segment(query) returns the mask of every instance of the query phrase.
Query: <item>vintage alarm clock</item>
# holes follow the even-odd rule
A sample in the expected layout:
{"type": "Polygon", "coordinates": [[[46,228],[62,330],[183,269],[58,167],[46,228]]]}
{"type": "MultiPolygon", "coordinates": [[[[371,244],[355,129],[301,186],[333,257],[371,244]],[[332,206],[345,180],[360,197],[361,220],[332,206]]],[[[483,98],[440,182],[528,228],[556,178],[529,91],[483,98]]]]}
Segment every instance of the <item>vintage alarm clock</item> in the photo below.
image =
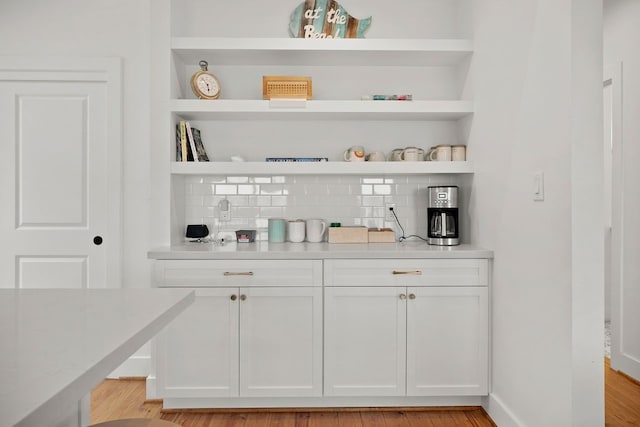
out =
{"type": "Polygon", "coordinates": [[[221,86],[218,79],[213,74],[208,71],[208,62],[203,60],[199,62],[201,70],[195,73],[192,78],[191,81],[192,90],[197,97],[201,99],[209,99],[211,100],[219,98],[221,91],[221,86]]]}

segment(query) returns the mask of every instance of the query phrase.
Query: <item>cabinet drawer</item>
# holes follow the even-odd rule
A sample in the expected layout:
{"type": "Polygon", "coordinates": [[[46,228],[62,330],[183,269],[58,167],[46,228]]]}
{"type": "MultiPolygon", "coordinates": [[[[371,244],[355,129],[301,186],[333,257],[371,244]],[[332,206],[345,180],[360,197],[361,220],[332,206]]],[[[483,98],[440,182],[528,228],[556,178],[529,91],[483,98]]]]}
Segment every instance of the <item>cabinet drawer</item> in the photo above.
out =
{"type": "Polygon", "coordinates": [[[207,287],[272,286],[322,286],[322,261],[318,260],[163,260],[155,262],[154,272],[155,286],[162,287],[207,287]]]}
{"type": "Polygon", "coordinates": [[[326,260],[324,264],[324,280],[325,286],[488,286],[488,260],[484,259],[378,259],[374,260],[352,259],[341,259],[339,260],[326,260]]]}

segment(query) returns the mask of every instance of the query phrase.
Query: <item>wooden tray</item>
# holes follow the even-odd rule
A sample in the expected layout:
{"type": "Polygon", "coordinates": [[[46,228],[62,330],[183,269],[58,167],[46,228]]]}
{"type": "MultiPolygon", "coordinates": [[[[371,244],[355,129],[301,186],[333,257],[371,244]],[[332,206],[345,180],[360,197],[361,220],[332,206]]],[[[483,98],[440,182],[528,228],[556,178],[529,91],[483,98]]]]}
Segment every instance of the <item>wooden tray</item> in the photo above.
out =
{"type": "Polygon", "coordinates": [[[391,243],[395,242],[396,237],[394,231],[390,228],[383,228],[379,229],[377,228],[372,228],[368,230],[368,239],[369,243],[391,243]]]}

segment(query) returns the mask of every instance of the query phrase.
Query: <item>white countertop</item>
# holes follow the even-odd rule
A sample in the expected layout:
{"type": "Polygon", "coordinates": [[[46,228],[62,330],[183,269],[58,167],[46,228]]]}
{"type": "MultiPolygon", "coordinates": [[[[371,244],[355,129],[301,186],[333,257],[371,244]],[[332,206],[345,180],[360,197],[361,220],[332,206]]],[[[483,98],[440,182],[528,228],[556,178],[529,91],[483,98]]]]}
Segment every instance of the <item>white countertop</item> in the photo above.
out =
{"type": "Polygon", "coordinates": [[[1,289],[0,294],[0,426],[51,426],[56,424],[63,411],[87,395],[92,388],[194,301],[193,291],[174,289],[78,289],[27,290],[1,289]]]}
{"type": "Polygon", "coordinates": [[[270,243],[266,242],[244,243],[229,242],[222,246],[217,246],[211,243],[186,243],[174,246],[154,249],[148,252],[148,257],[152,259],[338,259],[363,258],[493,258],[493,251],[476,246],[467,244],[452,246],[433,246],[420,241],[405,242],[399,243],[338,244],[330,243],[270,243]]]}

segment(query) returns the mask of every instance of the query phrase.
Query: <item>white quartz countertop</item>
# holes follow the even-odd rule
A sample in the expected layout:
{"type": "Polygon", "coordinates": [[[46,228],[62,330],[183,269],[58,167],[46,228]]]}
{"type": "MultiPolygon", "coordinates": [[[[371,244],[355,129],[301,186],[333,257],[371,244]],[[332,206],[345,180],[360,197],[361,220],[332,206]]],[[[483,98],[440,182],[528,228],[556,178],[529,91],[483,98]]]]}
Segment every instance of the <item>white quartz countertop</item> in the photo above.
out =
{"type": "Polygon", "coordinates": [[[192,291],[181,289],[0,289],[0,426],[55,426],[65,410],[77,403],[97,384],[195,300],[192,291]]]}
{"type": "Polygon", "coordinates": [[[152,259],[213,259],[217,260],[232,259],[339,259],[362,258],[493,258],[493,251],[476,246],[465,244],[454,246],[435,246],[416,241],[405,242],[399,243],[338,244],[330,243],[270,243],[266,242],[244,243],[229,242],[222,246],[217,246],[211,243],[186,243],[174,246],[154,249],[148,252],[148,257],[152,259]]]}

